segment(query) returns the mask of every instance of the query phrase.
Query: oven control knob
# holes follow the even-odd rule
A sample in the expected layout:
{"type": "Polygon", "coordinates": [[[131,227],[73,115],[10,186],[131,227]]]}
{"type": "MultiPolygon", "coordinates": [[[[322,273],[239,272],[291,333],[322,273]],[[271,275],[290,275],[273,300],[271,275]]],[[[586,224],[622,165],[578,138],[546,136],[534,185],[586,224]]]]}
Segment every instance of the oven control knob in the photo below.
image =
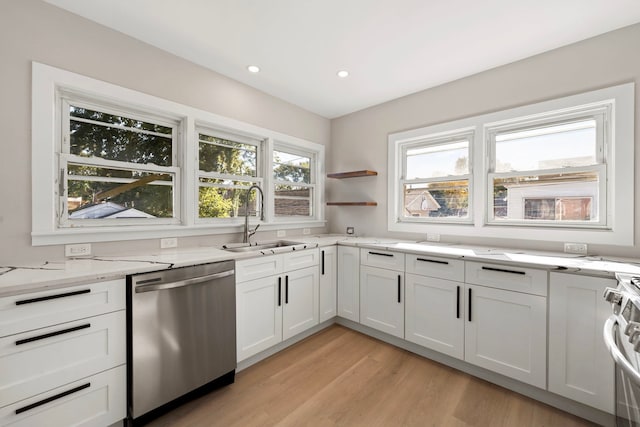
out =
{"type": "Polygon", "coordinates": [[[624,334],[628,336],[632,334],[636,334],[640,333],[640,322],[630,321],[629,321],[624,330],[624,334]]]}
{"type": "Polygon", "coordinates": [[[620,305],[622,301],[623,297],[622,295],[617,289],[613,288],[606,288],[604,292],[604,297],[609,303],[620,305]]]}
{"type": "Polygon", "coordinates": [[[638,340],[634,345],[634,349],[636,352],[640,352],[640,340],[638,340]]]}

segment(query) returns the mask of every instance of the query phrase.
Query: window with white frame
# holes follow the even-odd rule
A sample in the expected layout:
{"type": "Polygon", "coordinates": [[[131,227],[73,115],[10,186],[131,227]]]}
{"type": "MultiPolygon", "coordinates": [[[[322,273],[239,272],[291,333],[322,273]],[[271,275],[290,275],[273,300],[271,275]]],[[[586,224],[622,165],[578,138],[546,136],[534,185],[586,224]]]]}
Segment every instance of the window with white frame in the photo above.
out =
{"type": "Polygon", "coordinates": [[[607,187],[607,144],[609,140],[605,125],[610,119],[610,105],[601,105],[572,112],[548,113],[542,118],[517,119],[498,125],[488,125],[486,133],[490,151],[488,210],[490,224],[500,224],[589,227],[607,227],[607,187]]]}
{"type": "Polygon", "coordinates": [[[593,243],[624,246],[633,244],[634,216],[634,83],[629,83],[538,103],[395,133],[389,135],[388,230],[396,232],[447,234],[457,236],[593,243]],[[465,184],[468,191],[467,211],[455,208],[444,215],[437,211],[444,205],[434,195],[435,189],[446,184],[450,192],[459,197],[443,199],[463,207],[465,184]],[[468,169],[460,168],[464,163],[460,154],[465,148],[468,141],[468,169]],[[456,153],[458,157],[442,157],[445,153],[456,153]]]}
{"type": "Polygon", "coordinates": [[[314,217],[314,200],[316,187],[315,182],[316,153],[301,150],[291,147],[277,144],[273,151],[272,162],[274,201],[274,217],[314,217]]]}
{"type": "Polygon", "coordinates": [[[473,137],[473,133],[466,131],[437,136],[426,136],[418,141],[410,141],[399,144],[402,157],[402,174],[398,184],[402,196],[398,213],[402,221],[432,222],[443,221],[469,221],[471,176],[470,153],[473,137]]]}
{"type": "MultiPolygon", "coordinates": [[[[262,187],[263,179],[263,174],[260,166],[262,161],[263,144],[262,140],[246,136],[201,128],[198,132],[198,187],[198,218],[232,218],[244,215],[246,192],[253,184],[262,187]]],[[[259,196],[257,192],[252,192],[249,196],[249,210],[255,212],[259,196]]]]}
{"type": "Polygon", "coordinates": [[[93,226],[120,224],[151,224],[174,223],[179,221],[179,208],[176,203],[180,170],[176,164],[176,134],[179,123],[150,115],[142,114],[112,106],[92,103],[63,94],[61,98],[62,140],[59,157],[58,218],[60,227],[93,226]]]}

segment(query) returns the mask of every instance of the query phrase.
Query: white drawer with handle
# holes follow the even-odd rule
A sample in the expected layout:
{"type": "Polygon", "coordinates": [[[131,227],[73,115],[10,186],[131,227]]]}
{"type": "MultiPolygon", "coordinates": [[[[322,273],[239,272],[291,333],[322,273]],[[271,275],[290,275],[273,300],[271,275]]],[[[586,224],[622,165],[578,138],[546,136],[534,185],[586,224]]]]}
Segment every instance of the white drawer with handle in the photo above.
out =
{"type": "Polygon", "coordinates": [[[236,283],[257,279],[274,275],[281,274],[283,271],[283,255],[280,254],[276,255],[260,256],[253,258],[236,261],[236,283]]]}
{"type": "Polygon", "coordinates": [[[514,266],[475,262],[466,261],[465,266],[465,281],[468,283],[513,291],[526,293],[543,296],[547,296],[548,272],[545,270],[514,266]]]}
{"type": "Polygon", "coordinates": [[[316,248],[312,249],[308,249],[299,251],[294,251],[283,254],[284,260],[284,271],[290,271],[319,265],[319,250],[316,248]]]}
{"type": "Polygon", "coordinates": [[[427,255],[406,254],[406,264],[405,271],[412,274],[449,280],[460,282],[464,281],[465,270],[464,261],[457,259],[451,259],[427,255]]]}
{"type": "Polygon", "coordinates": [[[405,265],[405,254],[391,251],[375,249],[368,249],[362,248],[360,255],[361,265],[365,265],[375,267],[398,271],[404,271],[405,265]]]}

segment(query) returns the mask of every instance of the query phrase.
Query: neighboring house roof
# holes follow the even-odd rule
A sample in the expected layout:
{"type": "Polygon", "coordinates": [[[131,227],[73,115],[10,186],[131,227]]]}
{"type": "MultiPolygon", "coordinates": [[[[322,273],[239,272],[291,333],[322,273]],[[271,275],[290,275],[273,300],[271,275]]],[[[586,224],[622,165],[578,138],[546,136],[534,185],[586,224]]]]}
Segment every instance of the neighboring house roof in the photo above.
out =
{"type": "Polygon", "coordinates": [[[69,219],[92,219],[115,218],[154,218],[154,216],[133,208],[128,208],[112,202],[105,202],[103,203],[91,204],[76,210],[69,214],[69,219]]]}
{"type": "Polygon", "coordinates": [[[437,210],[441,208],[439,204],[428,191],[423,191],[418,194],[412,200],[405,204],[405,208],[410,212],[425,212],[437,210]]]}

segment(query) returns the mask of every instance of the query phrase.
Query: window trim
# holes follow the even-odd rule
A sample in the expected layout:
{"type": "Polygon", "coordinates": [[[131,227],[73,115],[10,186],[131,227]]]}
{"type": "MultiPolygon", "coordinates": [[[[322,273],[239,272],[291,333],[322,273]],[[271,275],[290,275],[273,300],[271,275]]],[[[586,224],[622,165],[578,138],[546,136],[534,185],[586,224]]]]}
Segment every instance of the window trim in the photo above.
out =
{"type": "Polygon", "coordinates": [[[634,146],[635,83],[627,83],[620,85],[467,118],[389,134],[388,139],[388,161],[389,173],[388,192],[389,198],[387,227],[390,232],[427,233],[456,236],[508,239],[519,239],[627,246],[633,246],[634,236],[634,146]],[[608,227],[604,229],[565,227],[532,226],[492,224],[488,222],[487,200],[489,193],[489,169],[491,158],[486,133],[488,125],[495,127],[508,122],[543,119],[563,113],[583,114],[584,110],[605,103],[611,103],[611,120],[606,124],[613,139],[605,146],[607,203],[610,203],[607,213],[608,227]],[[398,198],[400,194],[397,184],[402,170],[402,156],[399,147],[402,142],[419,139],[424,136],[448,132],[466,127],[474,129],[473,170],[473,186],[470,190],[474,198],[473,222],[469,224],[440,223],[436,224],[397,221],[398,198]]]}
{"type": "MultiPolygon", "coordinates": [[[[154,96],[33,61],[32,66],[32,212],[32,246],[76,243],[147,239],[153,238],[199,236],[205,234],[218,234],[241,233],[242,221],[231,223],[200,223],[196,221],[197,211],[197,153],[196,128],[203,126],[246,135],[255,135],[268,141],[267,145],[273,145],[273,140],[316,152],[319,164],[314,177],[317,181],[316,216],[310,219],[293,217],[278,221],[267,221],[260,226],[262,231],[325,226],[324,211],[324,182],[320,179],[324,171],[324,159],[325,147],[319,144],[154,96]],[[176,163],[181,167],[179,203],[180,224],[160,224],[119,226],[57,228],[56,207],[58,201],[55,195],[60,178],[56,167],[62,132],[61,110],[55,106],[60,90],[85,99],[96,100],[101,104],[123,106],[126,110],[144,111],[153,116],[164,117],[181,122],[177,137],[177,144],[181,147],[176,154],[176,163]]],[[[265,178],[263,190],[269,188],[268,174],[265,178]]],[[[264,157],[271,155],[266,146],[264,157]]]]}

